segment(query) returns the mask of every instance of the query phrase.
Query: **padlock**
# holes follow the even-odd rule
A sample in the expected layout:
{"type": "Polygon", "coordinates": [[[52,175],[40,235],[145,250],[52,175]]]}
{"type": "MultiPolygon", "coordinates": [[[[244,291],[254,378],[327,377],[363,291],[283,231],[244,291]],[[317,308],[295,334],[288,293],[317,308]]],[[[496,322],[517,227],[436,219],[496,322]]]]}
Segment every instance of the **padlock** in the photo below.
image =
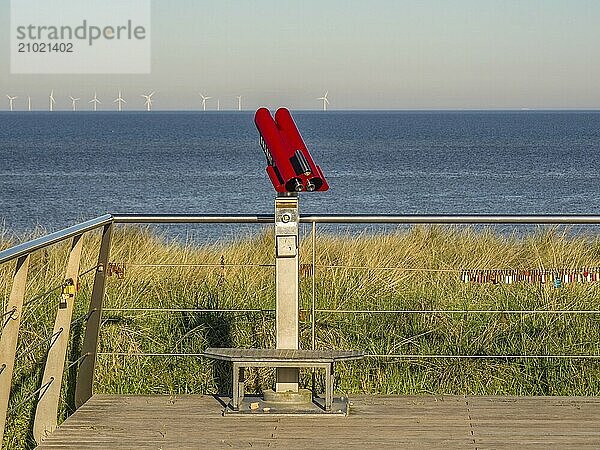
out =
{"type": "Polygon", "coordinates": [[[59,306],[62,309],[66,308],[69,300],[74,298],[76,291],[76,287],[72,279],[67,279],[63,285],[61,296],[61,300],[59,306]]]}

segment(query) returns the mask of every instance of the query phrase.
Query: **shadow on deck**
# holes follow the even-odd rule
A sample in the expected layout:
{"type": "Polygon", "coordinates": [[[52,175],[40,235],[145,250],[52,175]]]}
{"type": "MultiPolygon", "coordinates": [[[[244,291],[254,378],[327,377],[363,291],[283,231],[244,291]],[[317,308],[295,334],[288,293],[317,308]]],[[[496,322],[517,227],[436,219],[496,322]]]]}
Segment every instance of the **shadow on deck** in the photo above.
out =
{"type": "Polygon", "coordinates": [[[397,447],[412,448],[457,448],[472,449],[497,448],[600,448],[600,397],[554,397],[368,396],[351,397],[352,407],[349,417],[331,416],[304,417],[246,416],[221,416],[222,405],[211,396],[190,395],[178,396],[133,396],[95,395],[40,444],[39,449],[143,448],[152,449],[273,447],[290,449],[323,448],[331,449],[397,447]]]}

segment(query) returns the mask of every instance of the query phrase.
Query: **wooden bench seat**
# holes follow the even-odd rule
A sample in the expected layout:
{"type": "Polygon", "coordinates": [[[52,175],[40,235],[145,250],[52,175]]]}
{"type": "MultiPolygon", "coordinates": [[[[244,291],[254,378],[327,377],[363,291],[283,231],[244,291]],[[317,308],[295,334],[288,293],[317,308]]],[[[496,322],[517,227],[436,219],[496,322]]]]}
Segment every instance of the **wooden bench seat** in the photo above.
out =
{"type": "Polygon", "coordinates": [[[244,397],[244,367],[277,367],[306,368],[321,368],[326,370],[326,376],[325,409],[330,411],[333,400],[334,378],[334,366],[335,362],[362,359],[364,353],[357,351],[317,350],[273,349],[212,348],[207,348],[203,354],[210,359],[222,360],[231,362],[233,371],[232,382],[232,409],[238,410],[241,401],[244,397]]]}

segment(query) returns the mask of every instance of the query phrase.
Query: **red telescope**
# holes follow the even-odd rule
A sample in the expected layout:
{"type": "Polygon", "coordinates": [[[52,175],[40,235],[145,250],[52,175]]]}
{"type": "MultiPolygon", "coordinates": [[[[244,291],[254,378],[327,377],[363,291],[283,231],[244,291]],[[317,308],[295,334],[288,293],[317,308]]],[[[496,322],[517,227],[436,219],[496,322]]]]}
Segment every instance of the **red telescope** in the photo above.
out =
{"type": "Polygon", "coordinates": [[[255,122],[260,135],[260,143],[266,157],[268,165],[266,170],[276,192],[327,191],[329,187],[319,166],[315,164],[295,124],[289,111],[285,108],[277,109],[274,120],[267,108],[259,108],[255,115],[255,122]]]}

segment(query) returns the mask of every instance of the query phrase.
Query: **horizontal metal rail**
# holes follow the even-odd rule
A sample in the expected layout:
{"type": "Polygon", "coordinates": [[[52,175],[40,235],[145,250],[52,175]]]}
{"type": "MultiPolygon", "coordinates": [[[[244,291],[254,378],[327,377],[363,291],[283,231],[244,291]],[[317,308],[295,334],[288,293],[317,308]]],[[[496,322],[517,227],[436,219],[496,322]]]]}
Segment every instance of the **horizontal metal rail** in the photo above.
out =
{"type": "MultiPolygon", "coordinates": [[[[356,224],[485,224],[600,224],[600,216],[590,215],[575,215],[565,216],[543,215],[392,215],[309,215],[300,217],[302,223],[356,224]]],[[[10,248],[0,252],[0,264],[30,253],[42,248],[111,223],[154,223],[158,224],[195,223],[274,223],[274,215],[173,215],[107,214],[10,248]]]]}
{"type": "Polygon", "coordinates": [[[121,356],[144,357],[201,357],[205,357],[205,353],[138,353],[116,352],[98,352],[97,355],[108,356],[121,356]]]}
{"type": "MultiPolygon", "coordinates": [[[[600,310],[497,310],[493,309],[489,310],[480,310],[476,309],[470,310],[412,310],[408,309],[392,310],[352,310],[330,309],[316,309],[314,313],[333,314],[521,314],[528,315],[541,314],[558,315],[565,314],[600,315],[600,310]]],[[[103,312],[157,312],[174,313],[178,312],[201,313],[273,313],[276,309],[208,309],[186,308],[103,308],[103,312]]],[[[306,309],[300,309],[300,311],[305,312],[311,311],[306,309]]]]}
{"type": "MultiPolygon", "coordinates": [[[[301,216],[300,221],[304,223],[361,224],[466,224],[600,224],[600,216],[592,215],[570,215],[566,216],[546,215],[307,215],[301,216]]],[[[274,223],[273,215],[173,215],[112,214],[114,223],[224,223],[274,223]]]]}
{"type": "Polygon", "coordinates": [[[34,251],[62,241],[95,229],[111,223],[113,219],[110,214],[107,214],[90,220],[64,229],[30,241],[15,246],[0,252],[0,264],[28,254],[34,251]]]}
{"type": "Polygon", "coordinates": [[[197,313],[271,313],[275,312],[275,309],[206,309],[184,308],[103,308],[103,312],[169,312],[176,313],[174,312],[197,313]]]}
{"type": "Polygon", "coordinates": [[[156,215],[128,214],[114,214],[112,216],[114,223],[188,223],[274,223],[274,215],[184,215],[186,214],[164,215],[160,214],[156,215]]]}
{"type": "Polygon", "coordinates": [[[334,223],[347,224],[360,223],[387,224],[385,223],[396,224],[600,224],[600,216],[586,215],[573,215],[567,216],[545,215],[307,215],[301,217],[301,222],[310,223],[334,223]]]}
{"type": "Polygon", "coordinates": [[[588,314],[592,315],[596,314],[600,314],[600,310],[493,310],[480,310],[476,309],[470,310],[350,310],[328,309],[316,309],[315,313],[348,314],[559,314],[588,314]]]}
{"type": "MultiPolygon", "coordinates": [[[[356,270],[379,271],[395,271],[418,272],[443,273],[450,273],[463,272],[465,269],[446,269],[424,268],[410,268],[398,266],[360,266],[338,265],[323,265],[317,264],[315,267],[328,270],[329,269],[339,269],[356,270]]],[[[480,269],[483,270],[496,270],[494,269],[480,269]]],[[[503,270],[502,268],[497,270],[503,270]]]]}
{"type": "Polygon", "coordinates": [[[126,268],[215,268],[250,267],[256,268],[257,267],[266,267],[271,268],[275,267],[275,264],[221,264],[217,263],[205,264],[148,264],[126,263],[126,268]]]}
{"type": "MultiPolygon", "coordinates": [[[[454,355],[432,354],[364,354],[364,358],[385,359],[600,359],[600,355],[562,355],[558,354],[552,355],[521,355],[509,354],[503,355],[499,354],[491,355],[454,355]]],[[[97,355],[108,356],[141,357],[205,357],[205,353],[149,353],[135,352],[131,353],[127,352],[98,352],[97,355]]]]}
{"type": "Polygon", "coordinates": [[[600,359],[600,355],[516,355],[512,354],[502,355],[452,355],[430,354],[365,354],[365,358],[392,359],[600,359]]]}

